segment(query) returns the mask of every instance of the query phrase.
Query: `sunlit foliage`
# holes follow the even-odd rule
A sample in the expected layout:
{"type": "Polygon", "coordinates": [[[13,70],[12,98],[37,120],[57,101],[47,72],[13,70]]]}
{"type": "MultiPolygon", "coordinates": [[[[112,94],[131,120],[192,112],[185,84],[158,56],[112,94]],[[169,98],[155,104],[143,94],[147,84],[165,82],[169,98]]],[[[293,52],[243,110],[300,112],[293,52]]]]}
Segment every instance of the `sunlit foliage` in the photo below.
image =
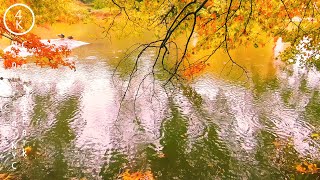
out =
{"type": "Polygon", "coordinates": [[[320,168],[317,167],[317,164],[310,163],[305,161],[305,162],[302,163],[297,165],[296,167],[296,171],[300,173],[306,174],[310,174],[308,173],[313,174],[318,173],[320,168]]]}
{"type": "MultiPolygon", "coordinates": [[[[0,20],[1,24],[0,27],[0,31],[1,37],[5,37],[14,41],[15,41],[18,46],[22,46],[27,49],[28,53],[32,53],[34,58],[33,62],[42,67],[47,66],[58,69],[59,65],[66,66],[70,67],[71,69],[75,69],[74,62],[67,62],[65,59],[72,51],[65,46],[57,46],[43,43],[37,35],[30,33],[20,36],[16,36],[10,33],[4,26],[2,21],[0,20]]],[[[21,50],[18,48],[13,46],[10,51],[5,52],[1,52],[0,55],[3,59],[3,63],[5,68],[9,68],[21,66],[27,63],[28,59],[18,56],[21,50]]]]}
{"type": "MultiPolygon", "coordinates": [[[[282,0],[278,1],[262,0],[229,0],[225,1],[219,0],[201,0],[203,1],[191,0],[157,1],[143,0],[139,1],[133,0],[126,1],[122,0],[111,0],[106,2],[105,7],[109,8],[110,12],[113,16],[105,20],[105,33],[111,35],[121,31],[118,29],[125,29],[128,27],[134,27],[136,33],[146,31],[151,31],[156,33],[157,40],[153,41],[149,44],[144,44],[138,49],[142,51],[148,49],[157,48],[156,55],[155,64],[160,63],[164,64],[163,67],[171,76],[170,80],[178,77],[186,72],[189,77],[188,69],[192,68],[194,65],[188,61],[188,54],[192,54],[191,59],[196,58],[198,53],[203,52],[207,53],[201,58],[204,63],[209,60],[218,49],[224,50],[229,58],[229,63],[240,68],[247,74],[246,68],[242,65],[237,63],[237,58],[230,55],[230,51],[240,46],[254,47],[257,48],[264,46],[275,38],[282,37],[285,41],[290,42],[292,46],[286,50],[286,54],[296,54],[295,48],[305,36],[312,37],[311,42],[313,48],[319,49],[318,44],[320,40],[318,32],[320,26],[319,21],[319,0],[298,1],[294,0],[282,0]],[[181,43],[180,37],[186,37],[185,41],[181,43]],[[167,65],[163,62],[173,62],[171,66],[167,65]]],[[[309,64],[314,65],[319,61],[313,59],[309,64]]],[[[289,59],[282,59],[285,61],[289,59]]]]}
{"type": "Polygon", "coordinates": [[[42,1],[36,0],[0,0],[0,13],[2,14],[9,6],[14,4],[17,3],[22,3],[28,5],[33,11],[36,17],[37,23],[38,24],[50,24],[58,22],[76,23],[77,22],[81,19],[82,19],[86,16],[86,12],[84,7],[83,9],[78,2],[74,0],[54,0],[56,1],[48,0],[40,0],[42,1]]]}
{"type": "MultiPolygon", "coordinates": [[[[1,18],[0,21],[0,38],[5,38],[9,39],[14,42],[19,46],[12,47],[11,51],[4,52],[0,52],[0,56],[2,57],[4,66],[6,68],[17,67],[27,63],[28,62],[35,62],[39,66],[43,67],[48,66],[53,68],[57,68],[61,65],[70,67],[71,69],[75,69],[74,62],[68,62],[64,59],[71,54],[71,50],[64,46],[56,46],[48,42],[46,43],[42,42],[40,37],[32,33],[28,33],[24,35],[15,35],[8,31],[4,25],[3,18],[1,18]],[[33,56],[28,58],[22,57],[19,54],[22,49],[17,47],[20,46],[26,48],[28,53],[32,54],[33,56]]],[[[65,1],[59,0],[54,3],[51,1],[37,1],[27,0],[23,3],[29,5],[35,14],[36,24],[40,24],[61,21],[70,22],[76,17],[70,14],[75,11],[73,11],[68,4],[74,1],[65,1]]],[[[0,1],[1,6],[0,15],[2,17],[4,16],[4,11],[11,5],[19,1],[11,0],[13,1],[0,1]]],[[[13,18],[12,16],[7,15],[6,23],[8,27],[16,32],[24,32],[16,29],[13,18]]],[[[23,22],[28,25],[25,27],[30,27],[32,19],[30,14],[25,16],[23,22]]]]}
{"type": "Polygon", "coordinates": [[[130,170],[126,170],[122,175],[121,173],[122,180],[154,180],[153,174],[150,171],[142,172],[137,171],[139,172],[130,173],[130,170]]]}

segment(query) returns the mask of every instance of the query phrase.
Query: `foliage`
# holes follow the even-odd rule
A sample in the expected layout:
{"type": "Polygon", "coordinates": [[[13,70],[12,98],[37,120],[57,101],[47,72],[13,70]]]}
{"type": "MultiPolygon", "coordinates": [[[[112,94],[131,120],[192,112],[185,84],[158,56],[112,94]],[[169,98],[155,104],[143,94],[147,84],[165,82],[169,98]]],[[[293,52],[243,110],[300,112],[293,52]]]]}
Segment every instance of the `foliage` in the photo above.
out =
{"type": "Polygon", "coordinates": [[[190,66],[186,69],[185,68],[184,73],[183,75],[187,78],[192,78],[192,76],[197,74],[203,71],[207,65],[208,64],[206,64],[203,62],[200,62],[196,63],[190,66]]]}
{"type": "Polygon", "coordinates": [[[32,147],[30,146],[28,146],[24,148],[24,150],[27,156],[29,156],[32,152],[32,147]]]}
{"type": "Polygon", "coordinates": [[[5,174],[7,173],[3,174],[0,174],[0,179],[5,180],[14,180],[15,179],[14,176],[13,176],[9,174],[5,174]]]}
{"type": "Polygon", "coordinates": [[[130,171],[128,168],[125,172],[120,175],[122,178],[122,180],[154,180],[153,174],[149,171],[143,172],[137,171],[139,172],[130,173],[130,171]]]}
{"type": "MultiPolygon", "coordinates": [[[[3,59],[4,67],[7,68],[17,67],[27,63],[27,58],[23,58],[19,56],[21,49],[16,47],[22,47],[26,48],[27,52],[33,54],[34,61],[37,65],[42,67],[47,66],[58,69],[59,65],[66,66],[72,69],[75,69],[75,66],[73,62],[67,62],[65,59],[72,51],[65,46],[56,46],[48,41],[48,44],[40,41],[41,39],[37,35],[30,33],[24,35],[18,36],[14,35],[8,31],[5,27],[2,18],[0,21],[0,34],[1,34],[0,38],[4,37],[16,42],[17,46],[13,46],[10,51],[5,52],[1,52],[0,55],[3,59]]],[[[7,21],[9,28],[15,29],[12,21],[7,21]]],[[[14,30],[18,33],[19,31],[14,30]]]]}
{"type": "MultiPolygon", "coordinates": [[[[26,48],[27,52],[34,55],[32,57],[24,58],[18,56],[22,49],[13,47],[10,52],[0,52],[0,55],[3,59],[4,67],[8,68],[21,66],[29,62],[35,62],[39,66],[43,67],[47,66],[53,68],[57,68],[60,66],[66,66],[75,70],[75,66],[73,62],[68,62],[64,59],[71,54],[71,50],[64,46],[56,46],[48,41],[49,42],[42,42],[38,36],[32,33],[28,33],[21,36],[14,35],[7,30],[4,25],[3,19],[1,17],[0,24],[0,38],[4,37],[9,39],[17,45],[26,48]]],[[[45,25],[56,22],[61,22],[72,23],[77,22],[81,19],[83,19],[86,14],[85,9],[73,0],[56,0],[53,4],[51,0],[44,0],[40,1],[34,0],[25,0],[21,1],[13,0],[8,1],[6,0],[0,0],[0,14],[3,18],[4,11],[11,5],[17,3],[23,3],[29,6],[34,12],[37,25],[45,25]]],[[[7,23],[8,27],[16,32],[20,32],[15,29],[13,18],[12,16],[7,15],[7,23]]],[[[31,23],[31,19],[28,15],[23,22],[30,25],[31,23]]]]}
{"type": "MultiPolygon", "coordinates": [[[[64,46],[58,46],[47,44],[41,42],[39,37],[35,35],[30,33],[19,37],[12,36],[8,38],[16,40],[18,45],[26,48],[29,53],[32,53],[34,58],[35,58],[34,62],[39,66],[43,67],[48,66],[52,68],[57,68],[61,65],[66,66],[72,69],[76,69],[75,68],[74,62],[67,62],[64,58],[71,54],[71,50],[64,46]]],[[[7,68],[17,67],[27,63],[27,58],[23,58],[19,56],[20,50],[12,46],[12,51],[8,51],[4,53],[0,54],[3,59],[4,67],[7,68]]]]}
{"type": "Polygon", "coordinates": [[[91,3],[95,0],[80,0],[81,2],[86,3],[91,3]]]}
{"type": "MultiPolygon", "coordinates": [[[[292,54],[298,53],[293,50],[305,36],[311,37],[312,48],[319,49],[317,45],[320,41],[318,34],[320,12],[318,8],[320,1],[316,0],[299,1],[293,0],[283,0],[277,1],[271,0],[229,0],[225,1],[219,0],[192,0],[156,1],[144,0],[140,1],[132,0],[127,1],[121,0],[111,0],[106,3],[114,17],[105,20],[105,34],[116,33],[119,28],[126,28],[133,26],[136,32],[141,32],[146,30],[155,32],[157,38],[149,43],[141,44],[135,50],[143,53],[148,49],[156,49],[155,52],[154,64],[162,64],[163,68],[170,76],[167,82],[180,78],[185,73],[185,69],[190,69],[194,65],[187,60],[192,59],[206,63],[219,49],[223,50],[229,58],[229,65],[237,67],[243,70],[244,74],[248,75],[246,68],[242,65],[237,63],[236,58],[231,56],[230,51],[240,46],[251,46],[257,48],[262,47],[273,38],[281,37],[286,41],[290,42],[292,46],[286,50],[292,54]],[[204,52],[207,53],[198,59],[198,55],[204,52]],[[171,62],[174,65],[169,66],[167,62],[171,62]],[[114,8],[119,9],[114,12],[114,8]],[[181,37],[185,38],[181,42],[181,37]]],[[[314,60],[310,60],[310,65],[316,65],[320,62],[314,60]]],[[[141,59],[137,58],[138,63],[141,59]]]]}
{"type": "Polygon", "coordinates": [[[55,0],[54,2],[51,0],[11,0],[10,1],[6,0],[0,0],[0,13],[3,14],[6,9],[11,5],[17,3],[22,3],[28,5],[33,11],[35,15],[37,24],[50,24],[58,22],[75,23],[79,21],[81,19],[83,19],[83,15],[85,15],[85,10],[74,0],[55,0]]]}
{"type": "Polygon", "coordinates": [[[105,8],[106,6],[106,1],[102,0],[95,0],[93,1],[94,5],[94,8],[99,9],[105,8]]]}
{"type": "Polygon", "coordinates": [[[320,168],[317,167],[317,164],[310,163],[305,161],[305,162],[302,163],[297,165],[296,168],[296,170],[297,172],[305,174],[308,173],[312,174],[319,173],[319,170],[320,168]]]}

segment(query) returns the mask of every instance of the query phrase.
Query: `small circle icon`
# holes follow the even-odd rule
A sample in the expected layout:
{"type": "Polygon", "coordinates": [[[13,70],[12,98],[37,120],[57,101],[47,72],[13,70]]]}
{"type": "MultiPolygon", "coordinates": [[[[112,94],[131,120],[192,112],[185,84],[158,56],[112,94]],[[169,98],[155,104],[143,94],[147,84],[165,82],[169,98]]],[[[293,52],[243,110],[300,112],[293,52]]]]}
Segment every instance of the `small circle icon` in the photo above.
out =
{"type": "MultiPolygon", "coordinates": [[[[10,6],[5,12],[3,17],[3,21],[6,29],[11,33],[15,35],[23,35],[31,31],[34,26],[35,22],[35,17],[34,13],[30,7],[24,4],[18,3],[10,6]],[[28,30],[24,32],[15,32],[11,29],[9,28],[7,24],[6,17],[11,8],[18,7],[16,6],[21,6],[29,10],[32,16],[32,23],[28,30]]],[[[21,10],[20,9],[14,17],[19,19],[15,21],[16,28],[19,29],[23,29],[20,24],[21,24],[22,20],[21,10]]]]}

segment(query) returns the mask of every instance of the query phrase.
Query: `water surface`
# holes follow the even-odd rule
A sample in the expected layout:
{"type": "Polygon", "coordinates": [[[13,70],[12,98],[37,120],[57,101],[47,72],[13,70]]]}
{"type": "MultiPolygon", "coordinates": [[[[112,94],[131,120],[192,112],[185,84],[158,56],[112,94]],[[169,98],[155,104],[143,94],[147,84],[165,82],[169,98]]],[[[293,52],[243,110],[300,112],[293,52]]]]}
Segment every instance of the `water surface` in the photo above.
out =
{"type": "MultiPolygon", "coordinates": [[[[69,34],[78,34],[77,39],[91,43],[74,50],[72,56],[77,63],[75,72],[67,68],[51,69],[35,67],[31,64],[22,68],[7,70],[0,68],[0,76],[5,78],[1,83],[13,91],[0,98],[0,103],[3,108],[0,119],[0,151],[3,159],[0,169],[1,173],[10,172],[25,179],[68,179],[85,177],[89,179],[118,179],[121,173],[128,168],[132,172],[150,170],[157,179],[315,179],[317,175],[302,175],[296,172],[295,166],[306,159],[311,162],[319,162],[319,141],[311,137],[312,133],[319,132],[320,98],[318,73],[306,75],[290,73],[279,68],[274,59],[271,45],[263,48],[241,48],[233,52],[233,56],[250,71],[249,79],[238,79],[239,69],[235,68],[229,74],[230,66],[220,73],[227,61],[225,54],[219,53],[210,61],[210,65],[203,74],[188,83],[181,84],[176,87],[166,89],[161,86],[162,82],[150,76],[141,84],[141,80],[150,66],[154,51],[148,51],[144,56],[137,75],[133,81],[124,101],[121,102],[128,80],[124,74],[129,74],[130,70],[125,63],[114,76],[115,65],[126,49],[126,41],[116,41],[110,42],[103,39],[88,38],[89,31],[78,29],[79,25],[69,26],[69,34]],[[19,155],[24,146],[32,146],[30,157],[24,158],[19,155]],[[17,162],[18,169],[14,171],[11,167],[12,162],[17,162]],[[12,142],[18,142],[18,149],[12,149],[12,142]],[[19,152],[16,157],[12,157],[12,152],[19,152]],[[14,82],[6,78],[16,78],[14,82]],[[22,135],[25,129],[27,136],[22,135]]],[[[52,38],[54,33],[59,33],[61,27],[57,24],[50,32],[43,32],[44,38],[52,38]]]]}

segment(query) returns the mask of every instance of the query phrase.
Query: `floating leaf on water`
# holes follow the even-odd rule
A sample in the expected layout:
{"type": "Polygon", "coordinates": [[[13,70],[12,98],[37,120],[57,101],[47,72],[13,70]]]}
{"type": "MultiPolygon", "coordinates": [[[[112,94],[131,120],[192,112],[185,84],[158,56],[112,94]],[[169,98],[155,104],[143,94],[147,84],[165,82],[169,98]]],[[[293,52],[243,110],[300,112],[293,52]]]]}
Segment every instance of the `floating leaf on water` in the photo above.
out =
{"type": "Polygon", "coordinates": [[[296,171],[303,174],[312,174],[319,173],[319,170],[320,168],[317,168],[317,164],[309,163],[305,161],[306,162],[301,163],[303,164],[298,164],[296,167],[296,171]]]}
{"type": "Polygon", "coordinates": [[[26,155],[29,156],[30,155],[32,151],[32,147],[30,146],[28,146],[24,148],[26,155]]]}
{"type": "Polygon", "coordinates": [[[280,148],[281,144],[279,141],[274,141],[273,143],[274,145],[277,149],[280,148]]]}
{"type": "Polygon", "coordinates": [[[0,174],[0,179],[3,180],[14,180],[15,178],[9,174],[3,173],[5,174],[0,174]]]}
{"type": "Polygon", "coordinates": [[[154,179],[153,175],[151,171],[147,171],[143,173],[139,171],[132,173],[131,174],[129,169],[126,169],[125,172],[120,175],[120,176],[122,179],[123,180],[154,180],[154,179]]]}
{"type": "Polygon", "coordinates": [[[165,158],[166,157],[164,153],[160,152],[158,155],[159,158],[165,158]]]}
{"type": "Polygon", "coordinates": [[[311,136],[311,138],[316,139],[318,139],[319,138],[319,134],[317,133],[312,133],[311,136]]]}
{"type": "Polygon", "coordinates": [[[304,173],[302,174],[306,173],[306,168],[304,167],[300,164],[296,166],[296,171],[300,173],[304,173]]]}
{"type": "Polygon", "coordinates": [[[214,164],[210,162],[208,163],[208,167],[214,167],[214,164]]]}

